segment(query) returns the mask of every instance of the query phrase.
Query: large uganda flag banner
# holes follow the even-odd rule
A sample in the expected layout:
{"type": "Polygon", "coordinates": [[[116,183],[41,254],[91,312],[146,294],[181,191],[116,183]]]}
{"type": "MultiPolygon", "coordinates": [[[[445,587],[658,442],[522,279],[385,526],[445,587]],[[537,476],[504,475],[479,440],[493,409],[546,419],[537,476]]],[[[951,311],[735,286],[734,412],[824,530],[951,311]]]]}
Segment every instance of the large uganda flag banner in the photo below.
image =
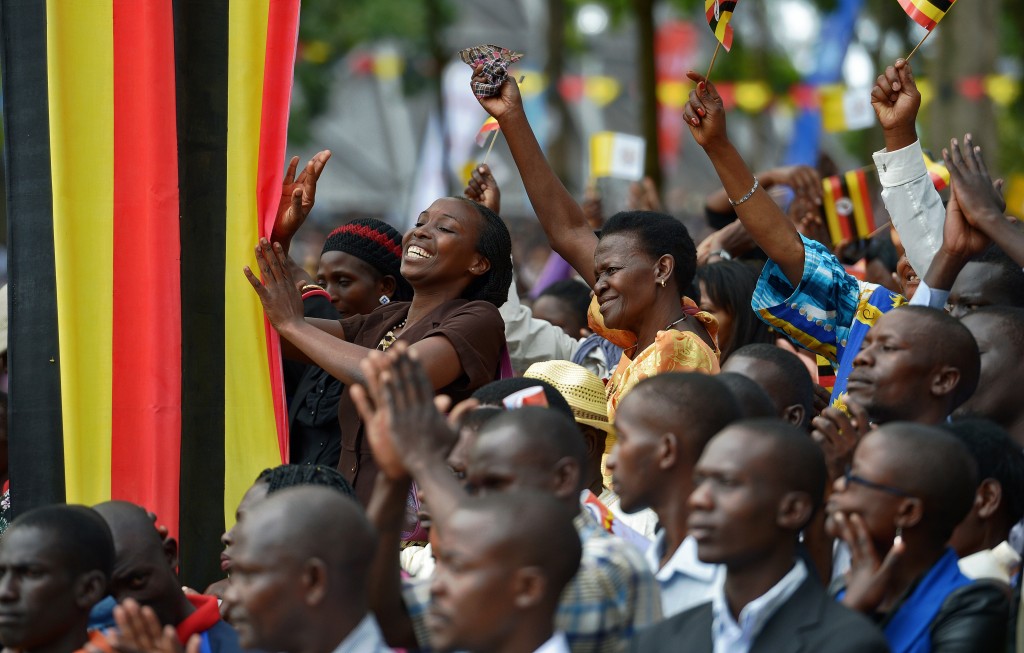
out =
{"type": "Polygon", "coordinates": [[[287,451],[287,426],[278,341],[241,269],[253,265],[256,240],[271,233],[281,194],[287,123],[297,39],[299,0],[1,0],[3,99],[9,230],[10,471],[12,508],[16,514],[34,506],[63,501],[90,505],[113,498],[136,502],[154,513],[181,541],[183,578],[194,586],[217,577],[219,534],[233,522],[237,503],[261,469],[281,463],[287,451]]]}

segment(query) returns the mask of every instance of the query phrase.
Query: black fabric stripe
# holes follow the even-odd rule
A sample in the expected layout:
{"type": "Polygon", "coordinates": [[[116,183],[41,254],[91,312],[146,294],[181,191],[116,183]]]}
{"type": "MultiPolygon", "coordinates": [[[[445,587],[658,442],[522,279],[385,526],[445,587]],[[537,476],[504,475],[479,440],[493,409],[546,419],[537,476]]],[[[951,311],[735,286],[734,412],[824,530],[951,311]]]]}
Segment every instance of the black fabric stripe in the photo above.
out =
{"type": "Polygon", "coordinates": [[[2,30],[2,69],[8,233],[9,304],[9,463],[13,511],[17,514],[36,506],[65,501],[64,461],[53,225],[52,189],[48,111],[46,30],[46,4],[38,0],[1,0],[0,11],[2,30]]]}
{"type": "Polygon", "coordinates": [[[954,0],[926,0],[928,4],[932,5],[937,9],[943,12],[947,12],[950,8],[954,0]]]}
{"type": "Polygon", "coordinates": [[[228,33],[228,0],[174,0],[174,14],[181,233],[182,367],[182,414],[180,520],[182,581],[200,590],[224,575],[219,570],[220,535],[224,529],[224,395],[224,302],[222,280],[225,267],[228,33]]]}

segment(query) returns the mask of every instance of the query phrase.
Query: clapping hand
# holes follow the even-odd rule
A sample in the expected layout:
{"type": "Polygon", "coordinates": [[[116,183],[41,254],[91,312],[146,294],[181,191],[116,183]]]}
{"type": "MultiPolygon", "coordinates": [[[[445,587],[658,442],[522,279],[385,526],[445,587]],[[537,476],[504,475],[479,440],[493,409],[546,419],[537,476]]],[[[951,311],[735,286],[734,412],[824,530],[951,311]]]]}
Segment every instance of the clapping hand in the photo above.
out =
{"type": "Polygon", "coordinates": [[[288,258],[280,242],[272,245],[267,239],[261,239],[255,250],[256,260],[263,279],[257,278],[248,265],[244,269],[244,274],[257,293],[263,306],[266,316],[274,327],[279,331],[304,320],[302,300],[289,269],[288,258]]]}
{"type": "Polygon", "coordinates": [[[189,640],[186,647],[181,647],[175,627],[168,625],[162,627],[153,609],[147,606],[142,608],[134,599],[128,599],[113,609],[117,630],[108,631],[105,635],[114,650],[120,653],[199,653],[201,646],[200,636],[194,634],[189,640]]]}
{"type": "Polygon", "coordinates": [[[282,193],[277,215],[271,237],[272,242],[280,242],[286,254],[289,251],[291,240],[302,225],[313,207],[315,201],[316,185],[325,166],[332,154],[328,149],[315,154],[296,178],[296,172],[299,160],[297,156],[292,157],[283,180],[282,193]]]}

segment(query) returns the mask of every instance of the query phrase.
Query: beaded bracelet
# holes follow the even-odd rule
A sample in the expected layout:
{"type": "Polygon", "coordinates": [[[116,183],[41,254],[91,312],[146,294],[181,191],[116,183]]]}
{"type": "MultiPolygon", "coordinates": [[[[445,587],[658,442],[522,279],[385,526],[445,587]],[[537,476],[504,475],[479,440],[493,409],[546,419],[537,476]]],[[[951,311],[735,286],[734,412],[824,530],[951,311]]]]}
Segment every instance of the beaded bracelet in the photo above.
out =
{"type": "Polygon", "coordinates": [[[744,203],[750,199],[759,187],[759,181],[755,175],[753,185],[749,192],[736,202],[730,198],[729,201],[732,206],[738,206],[744,203]]]}

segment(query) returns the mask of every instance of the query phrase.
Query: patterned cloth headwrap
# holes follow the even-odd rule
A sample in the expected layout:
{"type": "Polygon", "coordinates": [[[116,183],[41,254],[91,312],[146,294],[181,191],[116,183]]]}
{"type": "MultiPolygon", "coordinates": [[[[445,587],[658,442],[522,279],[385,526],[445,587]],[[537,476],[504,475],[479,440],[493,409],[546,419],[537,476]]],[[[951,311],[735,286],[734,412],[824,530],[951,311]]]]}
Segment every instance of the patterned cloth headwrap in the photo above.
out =
{"type": "Polygon", "coordinates": [[[509,65],[521,59],[523,55],[495,45],[480,45],[460,51],[460,56],[465,63],[474,67],[482,64],[483,68],[481,73],[486,80],[485,82],[475,81],[471,83],[472,89],[477,98],[500,96],[500,88],[506,79],[509,65]]]}

